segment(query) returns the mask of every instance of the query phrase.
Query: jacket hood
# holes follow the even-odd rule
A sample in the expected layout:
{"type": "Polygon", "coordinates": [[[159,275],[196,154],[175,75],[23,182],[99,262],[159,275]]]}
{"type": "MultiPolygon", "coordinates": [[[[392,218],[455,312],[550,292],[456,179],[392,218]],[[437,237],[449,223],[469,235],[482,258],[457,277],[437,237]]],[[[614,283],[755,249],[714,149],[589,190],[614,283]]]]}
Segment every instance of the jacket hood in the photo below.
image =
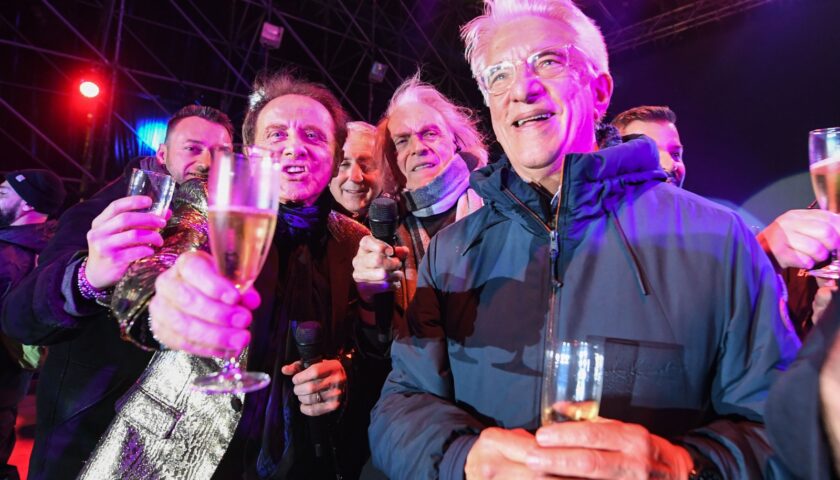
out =
{"type": "MultiPolygon", "coordinates": [[[[598,215],[603,211],[612,209],[627,187],[651,181],[665,181],[666,175],[659,165],[657,146],[650,138],[640,135],[622,144],[591,153],[565,155],[564,172],[559,210],[561,216],[579,220],[598,215]]],[[[549,195],[528,184],[517,175],[507,157],[503,156],[500,160],[473,173],[471,177],[471,187],[482,196],[489,207],[502,215],[520,223],[532,232],[547,235],[546,225],[552,225],[553,209],[549,195]],[[523,204],[544,223],[540,226],[535,216],[522,209],[523,204]]]]}
{"type": "Polygon", "coordinates": [[[0,242],[11,244],[30,250],[40,252],[46,244],[55,231],[58,222],[54,220],[50,220],[44,223],[16,226],[9,226],[0,228],[0,242]]]}

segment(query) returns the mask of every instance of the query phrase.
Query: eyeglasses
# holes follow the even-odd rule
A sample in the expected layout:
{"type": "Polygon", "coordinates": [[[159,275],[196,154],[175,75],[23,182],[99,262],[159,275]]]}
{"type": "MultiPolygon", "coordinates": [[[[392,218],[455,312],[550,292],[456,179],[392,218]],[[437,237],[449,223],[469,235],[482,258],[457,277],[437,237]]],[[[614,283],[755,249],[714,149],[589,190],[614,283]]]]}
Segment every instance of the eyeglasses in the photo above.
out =
{"type": "Polygon", "coordinates": [[[542,79],[552,79],[567,75],[579,77],[583,75],[595,75],[587,55],[574,45],[568,44],[562,46],[545,49],[532,54],[525,59],[514,62],[510,61],[503,61],[485,68],[480,79],[483,88],[491,95],[500,95],[506,93],[512,85],[516,77],[517,65],[524,63],[535,76],[542,79]]]}

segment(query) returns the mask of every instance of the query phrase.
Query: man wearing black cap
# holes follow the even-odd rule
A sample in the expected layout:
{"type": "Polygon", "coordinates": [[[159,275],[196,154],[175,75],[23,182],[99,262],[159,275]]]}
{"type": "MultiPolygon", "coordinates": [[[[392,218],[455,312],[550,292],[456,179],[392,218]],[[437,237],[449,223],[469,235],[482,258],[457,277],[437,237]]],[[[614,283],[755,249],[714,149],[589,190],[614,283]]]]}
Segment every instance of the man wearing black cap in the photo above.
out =
{"type": "MultiPolygon", "coordinates": [[[[0,186],[0,300],[24,276],[35,267],[37,257],[55,230],[56,222],[48,219],[49,215],[56,213],[64,201],[65,191],[60,178],[48,170],[21,170],[8,173],[5,180],[0,186]]],[[[17,468],[8,463],[15,441],[15,424],[18,404],[27,392],[32,372],[22,367],[32,358],[24,358],[24,347],[0,334],[3,346],[0,350],[0,479],[19,479],[17,468]]]]}

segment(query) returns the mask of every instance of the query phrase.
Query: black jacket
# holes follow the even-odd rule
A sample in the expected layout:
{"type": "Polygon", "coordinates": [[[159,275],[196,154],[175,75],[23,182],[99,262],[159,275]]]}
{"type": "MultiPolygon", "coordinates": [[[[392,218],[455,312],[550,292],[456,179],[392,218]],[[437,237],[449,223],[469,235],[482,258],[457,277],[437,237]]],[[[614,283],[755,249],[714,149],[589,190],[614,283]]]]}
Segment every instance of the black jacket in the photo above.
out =
{"type": "MultiPolygon", "coordinates": [[[[15,226],[0,227],[0,302],[13,287],[29,272],[35,267],[38,255],[54,232],[56,225],[56,221],[49,221],[44,223],[15,226]]],[[[0,347],[0,376],[3,380],[0,384],[1,397],[7,399],[12,397],[17,398],[20,394],[17,390],[18,383],[17,377],[22,372],[18,360],[21,354],[20,344],[9,339],[4,335],[0,333],[0,339],[3,343],[0,347]],[[10,387],[14,388],[16,392],[9,394],[5,391],[10,387]]]]}
{"type": "MultiPolygon", "coordinates": [[[[342,361],[348,377],[345,387],[347,392],[343,406],[338,412],[319,418],[330,433],[328,442],[336,448],[319,459],[313,457],[308,427],[312,420],[300,413],[297,398],[290,399],[288,404],[294,453],[288,457],[290,464],[281,463],[272,478],[304,478],[308,480],[337,477],[332,466],[337,465],[345,479],[356,479],[369,455],[367,434],[370,412],[378,397],[389,363],[385,355],[387,346],[378,342],[375,328],[365,326],[358,317],[357,294],[352,278],[352,264],[361,238],[369,233],[368,229],[335,211],[328,216],[328,234],[311,249],[311,263],[319,265],[322,272],[328,272],[327,284],[318,288],[323,295],[321,309],[330,313],[328,318],[318,318],[323,328],[322,352],[325,358],[337,358],[342,361]]],[[[276,287],[289,273],[293,260],[290,251],[283,251],[291,244],[279,242],[276,237],[270,249],[264,266],[254,284],[262,299],[260,306],[253,312],[248,362],[249,368],[270,374],[274,383],[285,382],[291,391],[291,381],[279,371],[279,366],[299,359],[289,328],[283,362],[275,363],[267,339],[272,337],[278,327],[277,310],[281,301],[305,302],[306,298],[284,299],[276,287]]],[[[242,471],[242,463],[232,464],[231,455],[242,457],[241,450],[249,440],[246,433],[253,430],[245,418],[263,418],[256,408],[265,408],[270,387],[246,395],[243,418],[230,447],[213,479],[233,478],[233,473],[242,471]]],[[[240,478],[256,478],[252,470],[240,478]]],[[[246,471],[255,468],[249,464],[246,471]]]]}
{"type": "Polygon", "coordinates": [[[121,339],[117,324],[105,308],[76,296],[68,300],[62,292],[74,290],[67,282],[75,281],[77,258],[86,255],[87,244],[86,237],[92,221],[113,201],[125,195],[129,176],[124,175],[104,188],[88,200],[72,207],[59,218],[56,234],[41,253],[38,267],[23,279],[6,297],[2,315],[3,330],[12,338],[26,344],[49,346],[49,354],[40,374],[37,396],[37,416],[35,442],[30,461],[29,479],[74,479],[113,417],[115,402],[138,377],[147,364],[151,354],[121,339]]]}
{"type": "Polygon", "coordinates": [[[810,332],[796,360],[791,367],[772,387],[768,398],[766,417],[767,429],[771,443],[791,477],[810,480],[838,478],[832,459],[831,447],[822,422],[819,376],[829,351],[837,340],[840,329],[840,299],[836,295],[821,319],[810,332]]]}
{"type": "Polygon", "coordinates": [[[37,255],[41,252],[56,229],[56,222],[52,220],[43,223],[17,226],[9,226],[0,228],[0,299],[4,298],[20,279],[35,267],[37,255]]]}
{"type": "Polygon", "coordinates": [[[689,445],[711,459],[728,478],[759,478],[774,469],[762,422],[764,403],[770,384],[791,361],[800,342],[782,320],[776,278],[771,265],[742,221],[730,210],[664,183],[653,141],[640,139],[591,154],[567,154],[559,206],[520,179],[505,159],[472,174],[472,186],[485,200],[485,207],[436,234],[420,267],[417,292],[407,314],[408,324],[392,345],[392,369],[371,418],[370,436],[374,462],[391,478],[461,478],[468,452],[482,429],[492,427],[537,429],[548,311],[554,311],[557,336],[567,339],[598,339],[605,343],[604,384],[600,415],[644,426],[654,434],[689,445]]]}

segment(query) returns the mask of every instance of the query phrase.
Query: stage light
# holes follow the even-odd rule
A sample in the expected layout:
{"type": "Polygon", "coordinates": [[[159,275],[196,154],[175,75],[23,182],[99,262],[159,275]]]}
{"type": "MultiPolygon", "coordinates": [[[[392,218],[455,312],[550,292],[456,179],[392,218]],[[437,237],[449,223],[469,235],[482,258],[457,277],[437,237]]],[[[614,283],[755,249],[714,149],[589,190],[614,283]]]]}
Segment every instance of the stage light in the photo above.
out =
{"type": "Polygon", "coordinates": [[[264,22],[262,27],[260,39],[261,45],[268,49],[277,49],[281,45],[284,29],[282,27],[266,22],[264,22]]]}
{"type": "Polygon", "coordinates": [[[382,83],[387,72],[388,67],[380,62],[375,61],[371,67],[369,74],[368,79],[371,83],[382,83]]]}
{"type": "Polygon", "coordinates": [[[79,85],[79,90],[81,94],[85,97],[90,98],[94,98],[98,96],[100,92],[100,88],[97,84],[93,82],[88,80],[83,80],[79,85]]]}
{"type": "Polygon", "coordinates": [[[157,118],[145,118],[137,121],[135,125],[135,129],[137,133],[137,139],[138,153],[141,155],[153,155],[157,150],[160,144],[164,142],[166,133],[167,123],[167,119],[157,118]]]}

